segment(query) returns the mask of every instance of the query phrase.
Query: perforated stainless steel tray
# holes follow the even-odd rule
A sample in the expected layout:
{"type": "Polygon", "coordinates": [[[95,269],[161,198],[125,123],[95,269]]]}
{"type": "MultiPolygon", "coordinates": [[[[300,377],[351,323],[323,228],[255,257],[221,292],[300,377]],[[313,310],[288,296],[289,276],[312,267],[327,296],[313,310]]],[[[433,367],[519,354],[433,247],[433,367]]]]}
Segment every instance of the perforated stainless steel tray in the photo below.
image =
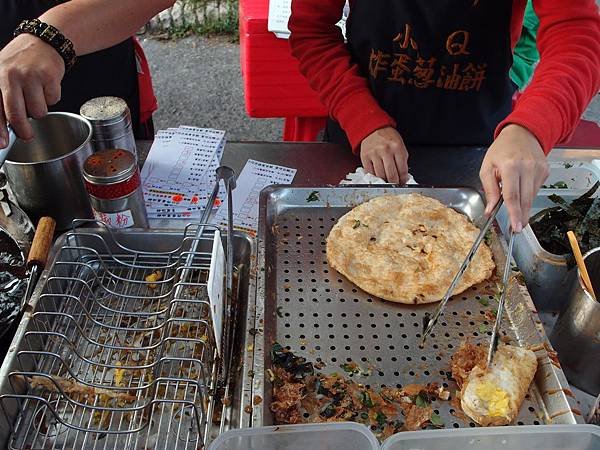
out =
{"type": "MultiPolygon", "coordinates": [[[[466,188],[311,187],[297,188],[275,186],[262,191],[260,202],[258,265],[261,269],[257,283],[256,328],[265,332],[257,334],[254,343],[253,394],[261,396],[265,401],[254,406],[252,412],[252,426],[273,424],[273,418],[269,408],[272,387],[266,376],[266,369],[271,368],[270,347],[275,340],[309,360],[325,362],[324,373],[343,372],[339,365],[351,360],[365,368],[372,366],[372,375],[355,378],[358,382],[372,386],[400,386],[412,383],[439,382],[455,393],[456,385],[450,378],[450,357],[464,339],[488,343],[492,325],[485,316],[487,309],[496,309],[496,277],[452,299],[424,350],[419,349],[424,313],[433,311],[437,305],[400,305],[374,298],[328,267],[325,252],[325,240],[333,224],[351,208],[376,196],[417,192],[433,197],[468,216],[477,224],[482,223],[484,207],[483,199],[476,191],[466,188]],[[318,201],[306,201],[313,190],[318,192],[318,201]]],[[[525,288],[511,276],[504,330],[514,344],[532,347],[538,356],[539,366],[535,381],[521,409],[517,424],[568,423],[583,422],[565,377],[553,353],[525,288]]],[[[457,428],[476,424],[456,418],[450,402],[436,402],[436,407],[446,426],[457,428]]],[[[506,246],[495,232],[491,244],[497,267],[503,267],[506,256],[506,246]]]]}

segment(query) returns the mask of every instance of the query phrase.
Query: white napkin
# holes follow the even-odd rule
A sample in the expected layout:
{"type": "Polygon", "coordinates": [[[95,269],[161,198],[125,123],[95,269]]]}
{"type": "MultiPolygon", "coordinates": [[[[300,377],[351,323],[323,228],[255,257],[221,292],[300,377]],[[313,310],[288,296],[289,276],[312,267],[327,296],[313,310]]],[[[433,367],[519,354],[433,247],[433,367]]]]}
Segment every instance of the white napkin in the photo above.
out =
{"type": "MultiPolygon", "coordinates": [[[[363,167],[358,167],[355,172],[347,174],[344,180],[340,181],[339,185],[358,184],[388,184],[386,181],[380,178],[365,171],[363,167]]],[[[406,184],[409,185],[415,185],[417,184],[412,176],[409,173],[409,178],[406,184]]]]}

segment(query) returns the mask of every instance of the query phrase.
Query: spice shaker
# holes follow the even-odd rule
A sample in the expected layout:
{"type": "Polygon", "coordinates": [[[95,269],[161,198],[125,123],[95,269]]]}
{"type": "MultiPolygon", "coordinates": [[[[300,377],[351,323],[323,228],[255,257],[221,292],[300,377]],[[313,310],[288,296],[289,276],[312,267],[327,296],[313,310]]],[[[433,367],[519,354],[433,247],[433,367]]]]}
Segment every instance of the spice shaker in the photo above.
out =
{"type": "Polygon", "coordinates": [[[84,164],[83,174],[87,191],[89,195],[95,218],[114,228],[127,228],[131,227],[148,228],[148,222],[141,183],[140,175],[135,156],[130,152],[124,149],[104,149],[88,157],[84,164]]]}
{"type": "Polygon", "coordinates": [[[89,120],[92,125],[93,131],[93,136],[92,141],[95,151],[118,148],[131,151],[137,157],[137,151],[133,132],[131,115],[128,105],[123,99],[116,97],[99,97],[87,101],[80,109],[80,115],[89,120]]]}

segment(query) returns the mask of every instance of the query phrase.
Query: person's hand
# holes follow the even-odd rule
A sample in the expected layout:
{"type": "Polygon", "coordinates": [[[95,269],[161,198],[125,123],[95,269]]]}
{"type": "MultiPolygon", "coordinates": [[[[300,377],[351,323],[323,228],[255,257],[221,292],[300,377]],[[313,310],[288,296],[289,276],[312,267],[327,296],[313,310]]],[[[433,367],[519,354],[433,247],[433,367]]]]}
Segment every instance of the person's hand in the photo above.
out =
{"type": "Polygon", "coordinates": [[[391,183],[405,183],[408,179],[408,153],[401,137],[397,130],[391,127],[387,127],[375,131],[364,139],[361,144],[360,151],[360,155],[364,170],[386,180],[391,183]]]}
{"type": "Polygon", "coordinates": [[[15,38],[0,51],[0,148],[4,148],[8,143],[7,121],[11,125],[17,136],[26,141],[33,139],[33,130],[27,117],[42,118],[48,113],[48,105],[55,105],[61,98],[61,81],[65,72],[65,67],[63,59],[53,47],[33,35],[23,34],[15,38]]]}
{"type": "Polygon", "coordinates": [[[525,128],[515,124],[510,124],[504,127],[496,139],[489,148],[481,166],[480,176],[487,201],[486,214],[490,214],[499,199],[501,191],[508,211],[513,232],[519,233],[529,220],[529,212],[535,196],[549,174],[549,166],[541,146],[535,136],[525,128]]]}

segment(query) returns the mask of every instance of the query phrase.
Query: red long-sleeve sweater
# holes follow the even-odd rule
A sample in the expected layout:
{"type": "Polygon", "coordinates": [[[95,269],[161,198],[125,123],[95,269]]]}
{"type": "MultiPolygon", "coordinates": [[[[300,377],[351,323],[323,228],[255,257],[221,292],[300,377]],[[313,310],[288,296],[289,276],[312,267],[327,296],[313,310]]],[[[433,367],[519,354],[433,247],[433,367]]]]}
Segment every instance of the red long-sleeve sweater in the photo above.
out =
{"type": "MultiPolygon", "coordinates": [[[[600,17],[594,0],[534,0],[534,8],[540,22],[537,38],[540,60],[530,84],[517,102],[513,110],[496,128],[495,135],[508,123],[520,124],[535,135],[546,153],[558,142],[570,136],[587,105],[600,88],[600,17]]],[[[299,60],[301,70],[320,97],[330,114],[346,132],[353,149],[357,152],[363,139],[376,130],[388,126],[395,126],[394,120],[378,104],[371,93],[366,79],[360,74],[357,65],[352,63],[340,30],[335,24],[339,21],[345,0],[293,0],[289,27],[291,31],[290,43],[293,55],[299,60]]],[[[513,0],[511,24],[511,42],[513,49],[521,32],[526,0],[513,0]]],[[[353,0],[349,0],[351,12],[353,0]]]]}

